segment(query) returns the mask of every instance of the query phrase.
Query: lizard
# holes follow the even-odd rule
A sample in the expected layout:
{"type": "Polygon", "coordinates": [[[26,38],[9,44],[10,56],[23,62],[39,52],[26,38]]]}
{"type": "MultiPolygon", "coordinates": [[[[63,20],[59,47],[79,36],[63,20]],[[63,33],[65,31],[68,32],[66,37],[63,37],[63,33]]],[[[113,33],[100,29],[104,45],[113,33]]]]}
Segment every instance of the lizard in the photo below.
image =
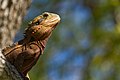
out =
{"type": "Polygon", "coordinates": [[[41,54],[43,54],[44,49],[48,40],[51,35],[53,30],[55,29],[57,25],[60,21],[60,16],[54,13],[44,12],[44,13],[38,16],[28,23],[28,28],[25,29],[24,38],[19,41],[15,43],[11,46],[7,47],[2,50],[2,52],[8,62],[9,62],[13,65],[14,65],[17,70],[22,76],[22,77],[26,79],[26,74],[27,76],[28,70],[29,72],[34,65],[35,65],[41,54]]]}

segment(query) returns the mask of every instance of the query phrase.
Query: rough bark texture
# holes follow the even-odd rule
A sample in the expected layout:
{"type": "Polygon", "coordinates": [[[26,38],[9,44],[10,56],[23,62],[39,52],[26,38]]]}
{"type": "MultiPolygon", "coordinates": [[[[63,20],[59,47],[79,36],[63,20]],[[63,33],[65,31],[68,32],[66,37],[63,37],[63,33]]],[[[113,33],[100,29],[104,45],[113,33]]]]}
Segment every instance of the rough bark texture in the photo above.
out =
{"type": "Polygon", "coordinates": [[[9,45],[12,44],[12,41],[15,35],[17,30],[18,30],[20,25],[22,21],[22,19],[25,14],[28,7],[30,3],[30,0],[0,0],[0,48],[4,48],[4,47],[9,45]]]}
{"type": "Polygon", "coordinates": [[[0,49],[0,80],[23,80],[23,79],[14,67],[15,66],[13,66],[8,62],[6,60],[4,56],[2,54],[0,49]]]}
{"type": "Polygon", "coordinates": [[[7,62],[1,52],[1,49],[4,48],[9,45],[13,43],[12,42],[17,30],[19,29],[20,25],[25,14],[27,9],[29,6],[31,2],[31,0],[0,0],[0,49],[1,47],[0,52],[0,80],[22,80],[21,76],[19,74],[14,67],[7,62]]]}

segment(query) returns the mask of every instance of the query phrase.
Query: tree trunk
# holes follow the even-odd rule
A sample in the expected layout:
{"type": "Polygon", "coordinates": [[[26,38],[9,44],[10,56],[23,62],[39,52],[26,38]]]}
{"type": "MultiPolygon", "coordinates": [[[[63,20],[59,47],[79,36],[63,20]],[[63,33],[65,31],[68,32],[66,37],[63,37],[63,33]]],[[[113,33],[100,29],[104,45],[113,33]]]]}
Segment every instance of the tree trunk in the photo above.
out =
{"type": "Polygon", "coordinates": [[[13,43],[13,41],[12,41],[15,35],[17,30],[18,30],[20,26],[24,16],[31,2],[31,0],[0,0],[0,80],[23,80],[22,78],[15,68],[11,64],[7,62],[1,52],[2,48],[4,48],[9,45],[13,43]]]}

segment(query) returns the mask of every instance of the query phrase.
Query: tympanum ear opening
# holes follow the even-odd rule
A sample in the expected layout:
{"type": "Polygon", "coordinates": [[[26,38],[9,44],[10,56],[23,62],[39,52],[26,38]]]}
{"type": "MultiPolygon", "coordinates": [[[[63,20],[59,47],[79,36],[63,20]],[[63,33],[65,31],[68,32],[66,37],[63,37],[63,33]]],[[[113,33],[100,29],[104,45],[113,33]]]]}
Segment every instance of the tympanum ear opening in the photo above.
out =
{"type": "Polygon", "coordinates": [[[31,20],[28,24],[28,26],[31,26],[32,22],[31,20]]]}

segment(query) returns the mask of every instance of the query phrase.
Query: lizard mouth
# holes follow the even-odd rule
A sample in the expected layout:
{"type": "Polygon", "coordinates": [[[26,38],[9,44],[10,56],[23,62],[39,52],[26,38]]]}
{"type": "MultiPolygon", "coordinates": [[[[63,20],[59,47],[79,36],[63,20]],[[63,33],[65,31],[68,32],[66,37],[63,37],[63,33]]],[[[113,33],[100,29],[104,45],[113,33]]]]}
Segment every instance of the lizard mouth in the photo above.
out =
{"type": "Polygon", "coordinates": [[[53,28],[57,28],[56,27],[59,23],[60,22],[56,23],[53,27],[53,28]]]}
{"type": "Polygon", "coordinates": [[[50,28],[52,29],[46,29],[43,34],[40,38],[41,39],[43,39],[49,36],[54,29],[55,29],[59,22],[57,23],[52,27],[50,28]]]}

